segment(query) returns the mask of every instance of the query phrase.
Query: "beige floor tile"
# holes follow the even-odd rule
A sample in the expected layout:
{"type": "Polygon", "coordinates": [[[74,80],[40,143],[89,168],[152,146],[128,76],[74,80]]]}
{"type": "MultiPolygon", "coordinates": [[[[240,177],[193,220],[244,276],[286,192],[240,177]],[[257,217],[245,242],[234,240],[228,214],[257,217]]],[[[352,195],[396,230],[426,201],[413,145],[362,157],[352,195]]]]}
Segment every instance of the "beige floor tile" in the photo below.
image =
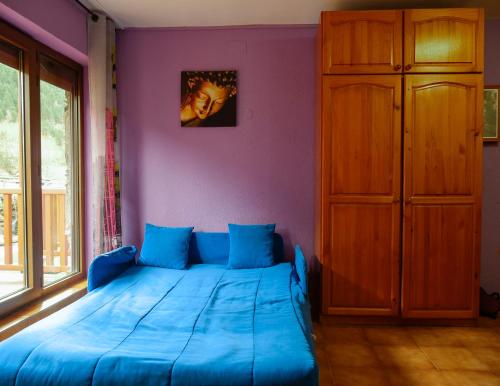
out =
{"type": "Polygon", "coordinates": [[[473,371],[441,371],[443,376],[449,384],[451,386],[500,386],[500,378],[494,374],[489,372],[473,371]]]}
{"type": "Polygon", "coordinates": [[[354,368],[340,368],[333,371],[334,386],[386,386],[390,385],[387,373],[380,369],[367,368],[362,370],[354,368]]]}
{"type": "Polygon", "coordinates": [[[453,330],[445,327],[441,328],[430,328],[408,328],[407,330],[410,335],[418,346],[463,346],[460,334],[453,330]]]}
{"type": "Polygon", "coordinates": [[[465,346],[482,347],[500,347],[500,335],[490,328],[482,328],[479,327],[475,328],[465,328],[453,329],[459,332],[461,340],[465,346]]]}
{"type": "Polygon", "coordinates": [[[318,363],[319,369],[320,386],[329,386],[333,385],[333,381],[330,363],[329,360],[329,356],[326,350],[325,346],[322,342],[318,342],[316,346],[316,358],[318,363]]]}
{"type": "Polygon", "coordinates": [[[316,345],[316,359],[320,368],[321,368],[329,369],[330,359],[329,360],[330,355],[326,349],[323,345],[316,345]]]}
{"type": "Polygon", "coordinates": [[[317,323],[313,323],[313,333],[316,337],[317,341],[325,341],[325,337],[323,333],[323,328],[321,324],[317,323]]]}
{"type": "Polygon", "coordinates": [[[333,384],[333,379],[331,371],[328,369],[320,366],[319,381],[320,386],[332,386],[333,384]]]}
{"type": "Polygon", "coordinates": [[[336,326],[321,324],[314,324],[315,333],[317,337],[317,355],[320,368],[320,385],[328,386],[335,385],[357,386],[370,385],[418,386],[423,385],[442,386],[500,386],[500,321],[481,318],[478,328],[466,327],[462,328],[432,327],[413,328],[403,327],[382,327],[336,326]],[[439,371],[429,367],[429,363],[441,370],[439,371]]]}
{"type": "Polygon", "coordinates": [[[347,345],[341,344],[337,345],[335,344],[327,345],[327,354],[334,373],[337,367],[379,367],[380,363],[372,347],[365,345],[351,344],[347,345]]]}
{"type": "Polygon", "coordinates": [[[409,347],[405,346],[374,346],[373,348],[383,367],[412,369],[429,370],[435,369],[434,365],[420,349],[420,348],[412,346],[409,347]]]}
{"type": "Polygon", "coordinates": [[[363,330],[367,339],[371,344],[380,345],[392,345],[415,346],[416,344],[409,333],[405,328],[385,327],[368,327],[363,330]]]}
{"type": "Polygon", "coordinates": [[[392,386],[451,386],[447,380],[440,371],[436,370],[392,370],[388,372],[389,379],[392,386]]]}
{"type": "Polygon", "coordinates": [[[327,364],[329,359],[328,360],[328,355],[326,351],[326,348],[322,345],[316,345],[315,350],[316,357],[317,361],[321,364],[323,363],[327,364]]]}
{"type": "Polygon", "coordinates": [[[474,354],[474,356],[484,363],[489,366],[490,370],[497,372],[500,372],[500,348],[496,347],[471,347],[467,348],[474,354]]]}
{"type": "Polygon", "coordinates": [[[339,327],[333,326],[323,326],[323,335],[330,343],[339,344],[368,344],[362,327],[353,327],[343,326],[339,327]]]}
{"type": "Polygon", "coordinates": [[[428,347],[426,346],[421,348],[436,367],[441,370],[482,370],[486,371],[490,369],[486,364],[480,361],[471,351],[466,348],[460,347],[428,347]]]}

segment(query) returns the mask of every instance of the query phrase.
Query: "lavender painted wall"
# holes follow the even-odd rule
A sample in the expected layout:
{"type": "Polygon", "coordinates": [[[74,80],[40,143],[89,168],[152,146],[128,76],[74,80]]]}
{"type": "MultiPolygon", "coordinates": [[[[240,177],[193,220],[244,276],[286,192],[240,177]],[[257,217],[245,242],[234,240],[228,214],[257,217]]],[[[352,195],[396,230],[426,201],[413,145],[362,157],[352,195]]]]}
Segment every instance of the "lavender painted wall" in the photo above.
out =
{"type": "MultiPolygon", "coordinates": [[[[484,144],[483,202],[482,243],[481,278],[481,283],[487,291],[500,291],[500,145],[497,143],[484,144]]],[[[500,85],[500,20],[490,20],[486,22],[485,40],[485,85],[500,85]]]]}
{"type": "MultiPolygon", "coordinates": [[[[168,225],[194,225],[201,230],[225,230],[227,222],[259,222],[276,221],[290,243],[301,243],[308,254],[312,253],[313,124],[314,120],[313,91],[314,27],[272,28],[209,29],[133,29],[118,32],[118,69],[119,121],[122,138],[123,216],[125,241],[140,244],[145,221],[168,225]],[[239,125],[236,129],[180,128],[178,117],[180,70],[234,68],[239,70],[239,125]]],[[[500,289],[500,146],[488,144],[484,149],[484,197],[482,253],[482,285],[491,291],[500,289]]],[[[486,21],[486,57],[485,84],[500,84],[500,21],[486,21]]]]}
{"type": "Polygon", "coordinates": [[[276,222],[278,231],[283,234],[289,251],[291,244],[300,243],[308,255],[312,253],[313,237],[314,42],[315,26],[205,29],[144,29],[119,31],[117,50],[119,127],[121,137],[123,226],[125,242],[140,244],[145,222],[171,226],[192,225],[203,231],[227,231],[227,222],[244,223],[259,223],[276,222]],[[180,86],[180,71],[195,69],[237,69],[239,78],[238,126],[234,128],[181,128],[179,120],[180,86]]]}
{"type": "Polygon", "coordinates": [[[86,12],[79,7],[74,1],[62,0],[2,0],[0,3],[0,17],[17,27],[41,42],[69,57],[83,65],[87,65],[87,43],[86,12]]]}

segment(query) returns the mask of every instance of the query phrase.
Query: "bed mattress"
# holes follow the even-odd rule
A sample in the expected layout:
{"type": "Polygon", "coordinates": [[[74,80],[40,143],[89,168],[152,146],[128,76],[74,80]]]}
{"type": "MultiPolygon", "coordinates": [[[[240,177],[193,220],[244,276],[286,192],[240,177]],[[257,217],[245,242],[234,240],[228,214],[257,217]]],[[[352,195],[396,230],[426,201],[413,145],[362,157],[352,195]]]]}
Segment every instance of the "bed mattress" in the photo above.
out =
{"type": "Polygon", "coordinates": [[[290,263],[281,263],[269,268],[257,269],[229,270],[223,265],[197,264],[185,270],[133,266],[105,286],[97,288],[76,302],[26,329],[0,344],[0,385],[183,385],[318,385],[318,373],[311,336],[311,326],[307,301],[295,281],[293,267],[290,263]]]}

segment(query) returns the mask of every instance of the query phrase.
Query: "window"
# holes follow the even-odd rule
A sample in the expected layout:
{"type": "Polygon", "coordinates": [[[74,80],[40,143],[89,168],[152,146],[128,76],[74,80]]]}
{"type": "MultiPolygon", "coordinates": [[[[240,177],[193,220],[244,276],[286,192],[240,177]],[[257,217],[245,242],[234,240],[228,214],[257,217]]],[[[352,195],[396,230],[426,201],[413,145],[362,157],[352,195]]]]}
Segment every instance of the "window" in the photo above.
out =
{"type": "Polygon", "coordinates": [[[26,270],[24,227],[25,222],[24,199],[25,195],[24,170],[25,158],[24,135],[23,102],[22,51],[7,43],[0,41],[0,200],[0,247],[0,299],[25,289],[27,285],[26,270]]]}
{"type": "Polygon", "coordinates": [[[75,194],[78,190],[78,164],[79,146],[77,124],[78,111],[74,96],[77,89],[77,73],[46,56],[40,55],[40,109],[41,131],[41,157],[43,258],[44,286],[49,285],[79,271],[79,262],[73,251],[78,250],[77,244],[78,238],[73,237],[78,233],[78,221],[74,221],[78,216],[78,198],[75,194]]]}
{"type": "Polygon", "coordinates": [[[0,314],[7,312],[25,303],[63,286],[71,284],[83,276],[81,233],[81,163],[80,116],[82,71],[80,66],[0,21],[0,314]]]}

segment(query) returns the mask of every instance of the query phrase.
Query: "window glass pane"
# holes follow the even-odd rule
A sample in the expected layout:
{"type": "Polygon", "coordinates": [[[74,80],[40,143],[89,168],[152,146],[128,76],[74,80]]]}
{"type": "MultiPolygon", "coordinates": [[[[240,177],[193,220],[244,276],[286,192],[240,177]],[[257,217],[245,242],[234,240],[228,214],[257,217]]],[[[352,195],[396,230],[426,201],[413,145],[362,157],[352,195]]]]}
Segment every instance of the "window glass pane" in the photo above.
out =
{"type": "Polygon", "coordinates": [[[23,166],[24,160],[23,131],[22,88],[22,52],[15,47],[11,46],[6,43],[0,42],[0,299],[26,288],[27,284],[24,234],[25,214],[23,210],[24,205],[23,166]]]}
{"type": "MultiPolygon", "coordinates": [[[[51,284],[79,270],[78,261],[76,257],[74,244],[76,225],[75,212],[75,180],[77,173],[75,167],[75,131],[73,127],[73,85],[63,79],[59,79],[56,71],[47,72],[45,67],[41,67],[40,93],[41,113],[41,159],[42,181],[42,217],[44,286],[51,284]]],[[[42,59],[41,64],[45,63],[48,59],[42,59]]]]}

